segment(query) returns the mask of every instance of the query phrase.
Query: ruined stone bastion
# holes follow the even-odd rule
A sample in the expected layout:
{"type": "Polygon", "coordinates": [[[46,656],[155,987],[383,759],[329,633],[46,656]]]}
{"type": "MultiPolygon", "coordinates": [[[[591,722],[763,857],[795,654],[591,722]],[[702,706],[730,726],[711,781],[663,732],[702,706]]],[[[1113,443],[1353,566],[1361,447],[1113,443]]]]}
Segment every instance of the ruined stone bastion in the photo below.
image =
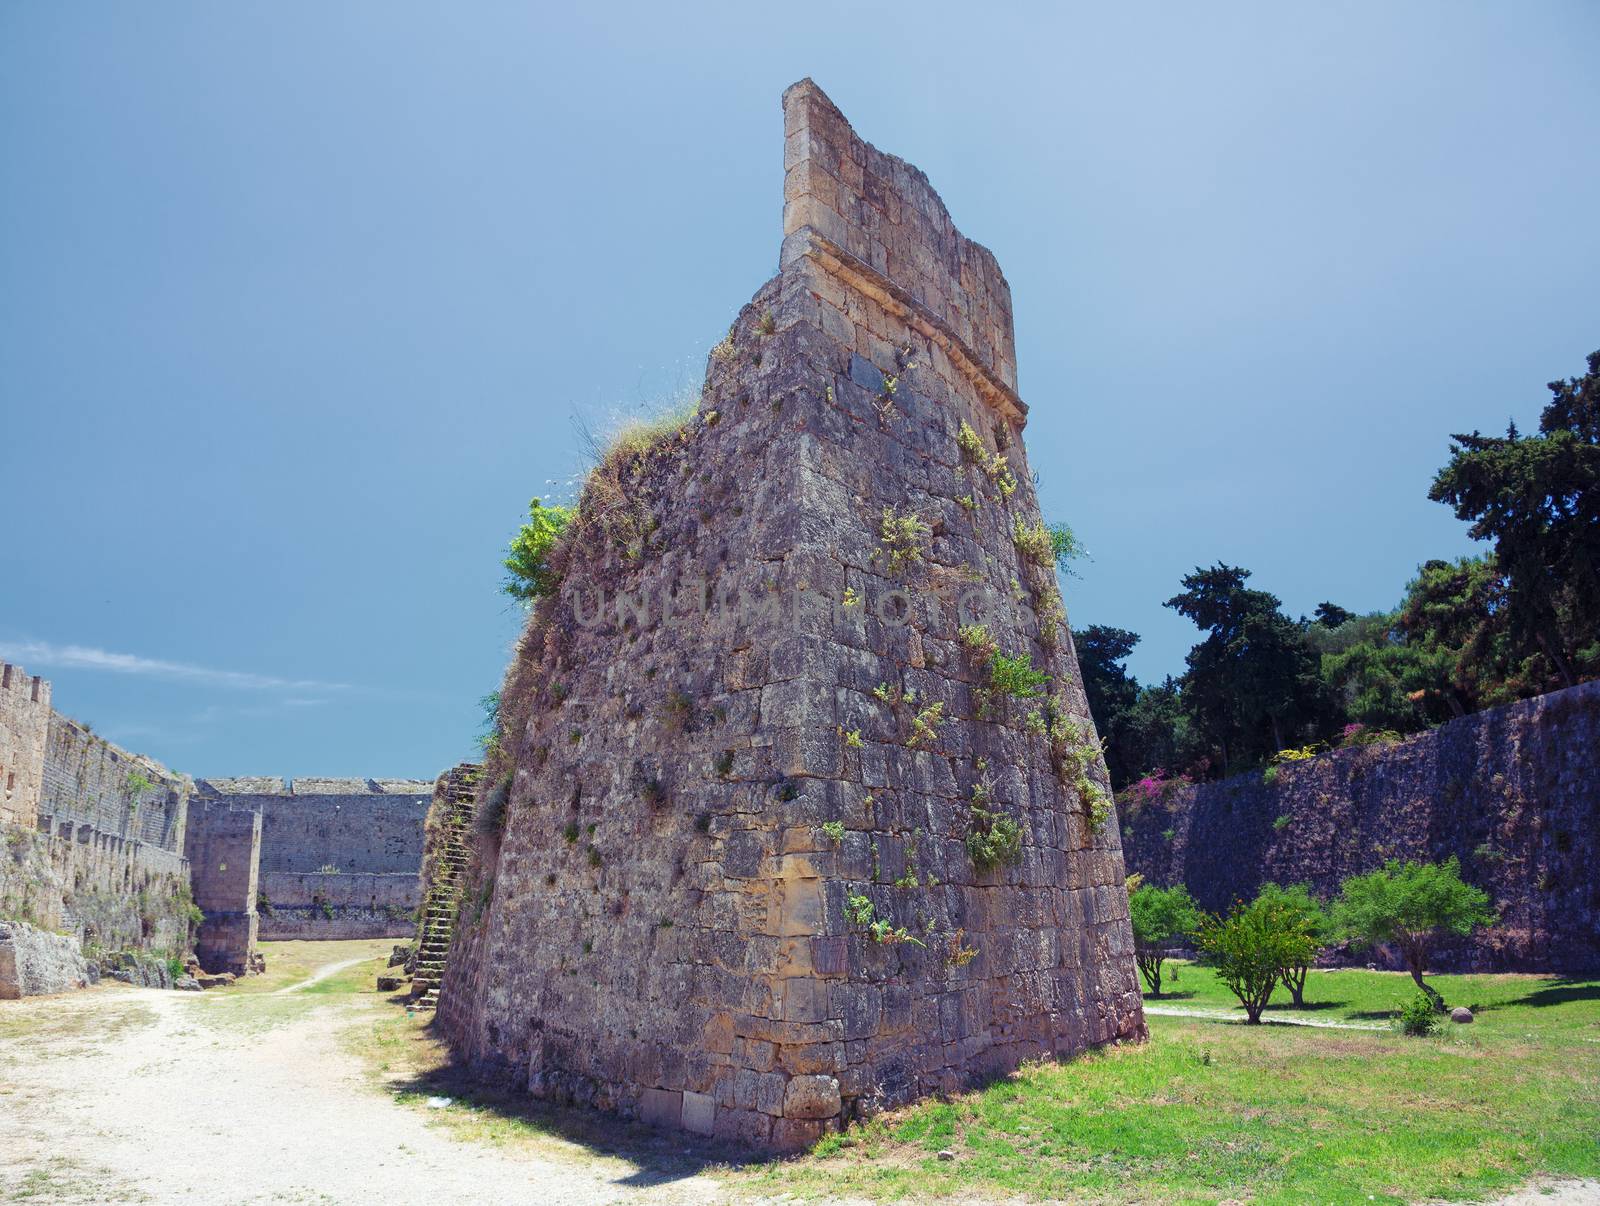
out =
{"type": "Polygon", "coordinates": [[[593,472],[554,566],[561,588],[537,606],[501,692],[502,747],[483,770],[475,824],[485,836],[461,901],[439,1004],[441,1024],[464,1058],[533,1092],[769,1149],[794,1149],[862,1114],[1005,1073],[1026,1059],[1144,1035],[1118,833],[1021,438],[1027,410],[1017,393],[1010,290],[992,254],[960,234],[921,171],[865,143],[809,79],[785,92],[784,233],[780,264],[710,357],[698,414],[680,427],[621,442],[593,472]]]}

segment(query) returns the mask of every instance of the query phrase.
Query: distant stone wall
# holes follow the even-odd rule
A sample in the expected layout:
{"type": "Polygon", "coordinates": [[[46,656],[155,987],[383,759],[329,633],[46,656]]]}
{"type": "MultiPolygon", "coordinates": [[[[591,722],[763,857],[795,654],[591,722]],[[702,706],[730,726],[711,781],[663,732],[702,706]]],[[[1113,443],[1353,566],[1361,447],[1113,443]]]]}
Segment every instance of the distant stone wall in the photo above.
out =
{"type": "Polygon", "coordinates": [[[336,873],[277,871],[261,873],[257,904],[261,938],[269,940],[317,940],[374,937],[409,937],[415,934],[421,893],[417,873],[336,873]]]}
{"type": "Polygon", "coordinates": [[[196,785],[197,799],[255,811],[261,815],[261,841],[258,933],[263,940],[408,936],[414,929],[422,892],[419,874],[422,860],[425,818],[434,787],[430,780],[249,777],[201,779],[196,785]]]}
{"type": "Polygon", "coordinates": [[[1129,869],[1158,884],[1186,883],[1201,905],[1214,910],[1254,894],[1262,882],[1307,882],[1322,896],[1334,895],[1343,877],[1372,869],[1388,859],[1460,859],[1465,878],[1489,891],[1502,919],[1499,925],[1439,951],[1438,965],[1480,969],[1585,970],[1600,968],[1600,699],[1599,681],[1461,718],[1396,745],[1346,749],[1280,768],[1270,785],[1259,772],[1178,790],[1133,810],[1124,802],[1124,850],[1129,869]]]}
{"type": "Polygon", "coordinates": [[[51,684],[37,676],[30,676],[14,664],[0,662],[0,824],[35,827],[43,784],[45,748],[51,714],[51,684]]]}
{"type": "Polygon", "coordinates": [[[49,721],[38,825],[62,833],[88,826],[103,834],[146,844],[182,854],[187,807],[193,784],[187,776],[176,774],[150,758],[121,749],[93,733],[88,727],[54,712],[49,721]]]}
{"type": "Polygon", "coordinates": [[[5,789],[0,801],[0,918],[72,935],[87,954],[127,951],[179,956],[188,950],[191,905],[188,862],[184,857],[184,827],[191,782],[152,760],[119,748],[51,709],[51,684],[7,664],[0,671],[0,768],[5,789]]]}
{"type": "Polygon", "coordinates": [[[389,779],[322,779],[303,777],[288,781],[276,778],[211,778],[198,781],[197,790],[203,798],[225,798],[236,807],[252,808],[262,814],[262,871],[318,872],[330,866],[346,872],[418,874],[422,857],[424,823],[433,788],[432,781],[389,779]]]}
{"type": "Polygon", "coordinates": [[[188,812],[186,843],[190,860],[194,901],[205,916],[194,941],[194,953],[206,971],[245,974],[252,968],[258,934],[257,900],[261,831],[261,815],[251,810],[234,808],[224,801],[197,800],[188,812]]]}

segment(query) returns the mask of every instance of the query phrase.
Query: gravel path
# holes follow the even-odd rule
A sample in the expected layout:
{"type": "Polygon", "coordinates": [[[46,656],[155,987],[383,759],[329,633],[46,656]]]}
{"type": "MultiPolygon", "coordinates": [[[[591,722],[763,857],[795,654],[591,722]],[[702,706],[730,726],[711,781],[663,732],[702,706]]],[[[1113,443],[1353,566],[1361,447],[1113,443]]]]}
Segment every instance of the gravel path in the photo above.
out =
{"type": "MultiPolygon", "coordinates": [[[[1147,1015],[1179,1017],[1239,1024],[1244,1024],[1246,1020],[1243,1014],[1235,1012],[1146,1004],[1143,1009],[1147,1015]]],[[[1383,1024],[1326,1021],[1282,1016],[1263,1016],[1262,1025],[1287,1025],[1322,1028],[1369,1031],[1383,1031],[1391,1028],[1383,1024]]]]}
{"type": "Polygon", "coordinates": [[[26,1027],[20,1038],[0,1039],[0,1201],[62,1202],[396,1203],[703,1203],[724,1200],[718,1182],[698,1175],[667,1181],[622,1159],[589,1155],[579,1148],[553,1158],[462,1142],[428,1125],[427,1116],[369,1087],[358,1061],[336,1038],[342,1020],[357,1015],[335,1002],[300,1011],[274,993],[255,999],[293,1015],[278,1024],[217,1025],[209,1015],[238,1003],[203,995],[116,987],[6,1005],[6,1021],[26,1027]]]}

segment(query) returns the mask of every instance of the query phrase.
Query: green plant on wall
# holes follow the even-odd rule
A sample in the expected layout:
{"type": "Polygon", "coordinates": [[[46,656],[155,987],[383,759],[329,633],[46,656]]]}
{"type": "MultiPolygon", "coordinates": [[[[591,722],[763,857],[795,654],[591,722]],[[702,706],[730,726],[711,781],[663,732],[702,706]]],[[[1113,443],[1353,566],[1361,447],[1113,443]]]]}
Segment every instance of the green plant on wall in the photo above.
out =
{"type": "Polygon", "coordinates": [[[931,534],[929,526],[914,512],[901,514],[893,506],[885,506],[881,514],[879,534],[881,552],[887,555],[887,570],[892,575],[899,575],[909,566],[922,562],[924,555],[924,544],[931,534]]]}
{"type": "Polygon", "coordinates": [[[846,900],[846,915],[852,923],[865,929],[867,937],[874,943],[885,945],[907,943],[920,947],[927,945],[914,936],[904,927],[895,927],[887,920],[878,917],[871,899],[863,894],[851,894],[846,900]]]}
{"type": "Polygon", "coordinates": [[[1073,718],[1063,697],[1056,695],[1045,699],[1042,707],[1029,713],[1024,726],[1029,732],[1047,740],[1053,767],[1060,782],[1074,791],[1093,832],[1100,833],[1115,812],[1111,795],[1089,775],[1097,753],[1087,727],[1073,718]]]}

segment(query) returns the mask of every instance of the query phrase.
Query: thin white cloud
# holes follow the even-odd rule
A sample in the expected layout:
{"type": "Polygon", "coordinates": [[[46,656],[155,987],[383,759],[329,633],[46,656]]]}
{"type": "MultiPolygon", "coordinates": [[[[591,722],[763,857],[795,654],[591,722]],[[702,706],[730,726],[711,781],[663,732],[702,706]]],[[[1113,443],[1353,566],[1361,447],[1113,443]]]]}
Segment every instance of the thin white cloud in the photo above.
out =
{"type": "Polygon", "coordinates": [[[299,679],[288,679],[267,675],[211,668],[76,645],[59,646],[46,642],[0,643],[0,658],[25,667],[85,670],[157,678],[220,687],[249,690],[335,691],[348,689],[346,684],[299,679]]]}

